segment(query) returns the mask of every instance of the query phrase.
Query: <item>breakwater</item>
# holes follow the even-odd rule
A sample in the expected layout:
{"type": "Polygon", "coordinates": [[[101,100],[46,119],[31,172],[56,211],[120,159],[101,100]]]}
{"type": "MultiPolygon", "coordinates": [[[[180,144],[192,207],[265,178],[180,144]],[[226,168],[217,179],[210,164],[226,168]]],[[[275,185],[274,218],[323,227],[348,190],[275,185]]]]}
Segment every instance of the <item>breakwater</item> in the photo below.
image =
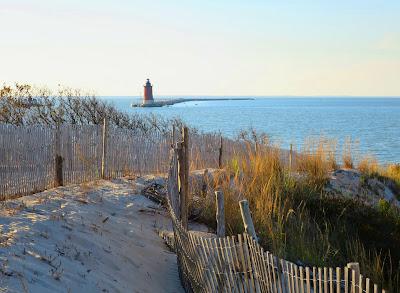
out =
{"type": "Polygon", "coordinates": [[[179,103],[187,102],[200,101],[225,101],[236,100],[234,101],[243,100],[254,100],[254,98],[180,98],[178,99],[159,100],[151,103],[144,104],[142,103],[132,103],[131,106],[134,107],[160,107],[173,105],[179,103]]]}

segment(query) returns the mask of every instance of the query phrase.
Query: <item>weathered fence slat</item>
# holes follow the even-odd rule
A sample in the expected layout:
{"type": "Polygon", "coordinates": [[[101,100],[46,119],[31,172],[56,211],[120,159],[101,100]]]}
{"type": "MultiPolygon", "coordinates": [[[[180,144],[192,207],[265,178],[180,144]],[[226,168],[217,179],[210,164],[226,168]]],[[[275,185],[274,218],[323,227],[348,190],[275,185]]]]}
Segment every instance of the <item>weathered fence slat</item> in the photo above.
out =
{"type": "Polygon", "coordinates": [[[216,204],[216,212],[217,232],[217,236],[220,237],[225,237],[225,220],[224,201],[224,196],[222,192],[221,191],[217,191],[215,192],[216,204]]]}
{"type": "Polygon", "coordinates": [[[307,293],[310,293],[311,291],[310,275],[310,268],[308,267],[306,267],[306,285],[307,293]]]}

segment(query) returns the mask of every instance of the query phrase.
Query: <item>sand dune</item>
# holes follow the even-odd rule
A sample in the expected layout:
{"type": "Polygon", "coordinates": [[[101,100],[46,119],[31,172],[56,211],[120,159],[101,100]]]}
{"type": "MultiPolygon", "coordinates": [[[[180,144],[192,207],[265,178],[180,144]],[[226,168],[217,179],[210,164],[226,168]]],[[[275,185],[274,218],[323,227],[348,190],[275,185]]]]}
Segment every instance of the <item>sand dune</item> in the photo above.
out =
{"type": "Polygon", "coordinates": [[[156,232],[157,229],[171,228],[165,211],[142,195],[138,195],[139,182],[125,180],[120,180],[91,182],[87,184],[58,188],[30,196],[2,203],[0,210],[0,292],[183,292],[179,279],[176,262],[176,255],[169,251],[156,232]]]}

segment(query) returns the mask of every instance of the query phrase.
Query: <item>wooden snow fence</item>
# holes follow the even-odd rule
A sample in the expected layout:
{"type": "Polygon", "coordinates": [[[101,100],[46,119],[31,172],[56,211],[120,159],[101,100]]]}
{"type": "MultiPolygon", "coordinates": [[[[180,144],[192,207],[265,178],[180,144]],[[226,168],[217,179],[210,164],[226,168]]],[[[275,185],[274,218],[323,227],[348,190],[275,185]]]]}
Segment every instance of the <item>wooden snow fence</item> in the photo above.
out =
{"type": "Polygon", "coordinates": [[[156,132],[144,135],[139,131],[123,129],[105,125],[61,125],[57,127],[51,127],[42,125],[22,126],[16,126],[5,124],[0,124],[0,200],[27,195],[61,185],[76,184],[102,178],[109,179],[133,174],[138,175],[152,173],[167,173],[168,167],[170,136],[156,132]]]}
{"type": "MultiPolygon", "coordinates": [[[[182,217],[182,212],[187,207],[182,207],[182,200],[187,204],[187,191],[182,186],[180,149],[185,143],[177,143],[171,151],[170,167],[168,173],[168,205],[173,225],[173,235],[165,236],[176,252],[179,272],[182,284],[187,292],[238,292],[309,293],[313,292],[330,293],[371,293],[386,292],[360,273],[358,263],[352,263],[343,268],[317,267],[304,267],[277,257],[262,248],[258,243],[255,237],[251,236],[251,228],[241,235],[224,237],[210,236],[205,237],[196,232],[188,230],[181,222],[187,222],[182,217]]],[[[245,227],[253,224],[250,216],[251,223],[244,223],[245,227]]],[[[182,159],[188,159],[187,155],[182,159]]],[[[187,161],[182,164],[187,165],[187,161]]],[[[244,221],[249,221],[244,217],[244,221]]]]}
{"type": "MultiPolygon", "coordinates": [[[[164,134],[158,131],[147,133],[134,129],[124,129],[111,125],[104,121],[103,125],[65,125],[53,126],[39,125],[17,126],[6,124],[0,124],[0,201],[39,192],[53,187],[71,184],[77,184],[102,178],[107,179],[116,178],[128,175],[138,175],[159,173],[167,173],[169,165],[169,152],[173,139],[172,134],[164,134]]],[[[204,166],[217,168],[243,149],[243,145],[239,142],[224,138],[224,150],[222,155],[222,140],[220,135],[214,134],[198,134],[193,136],[188,148],[191,157],[196,158],[189,167],[193,170],[203,168],[204,166]]]]}

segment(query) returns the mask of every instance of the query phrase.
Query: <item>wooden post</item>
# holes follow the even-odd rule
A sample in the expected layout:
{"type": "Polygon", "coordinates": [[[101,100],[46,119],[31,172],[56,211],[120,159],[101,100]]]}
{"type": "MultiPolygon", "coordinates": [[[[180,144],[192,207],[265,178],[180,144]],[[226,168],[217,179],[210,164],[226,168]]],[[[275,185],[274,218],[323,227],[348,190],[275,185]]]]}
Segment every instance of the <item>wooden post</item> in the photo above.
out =
{"type": "Polygon", "coordinates": [[[350,276],[354,276],[354,280],[352,277],[351,289],[352,288],[351,292],[354,293],[355,293],[353,289],[353,288],[357,287],[358,289],[360,277],[360,267],[358,262],[351,262],[353,263],[348,263],[347,266],[350,270],[350,276]],[[353,273],[354,271],[354,275],[353,273]]]}
{"type": "Polygon", "coordinates": [[[173,125],[172,128],[172,138],[171,147],[174,148],[175,142],[175,135],[176,137],[175,133],[176,129],[175,131],[175,125],[173,125]]]}
{"type": "Polygon", "coordinates": [[[290,144],[289,160],[289,174],[292,170],[292,152],[293,152],[292,148],[293,148],[292,144],[290,144]]]}
{"type": "Polygon", "coordinates": [[[107,124],[107,120],[105,117],[103,121],[102,141],[102,152],[101,171],[101,178],[104,179],[105,179],[106,160],[107,150],[107,137],[108,131],[107,124]]]}
{"type": "Polygon", "coordinates": [[[177,188],[176,193],[171,194],[176,198],[172,198],[172,202],[175,214],[178,219],[181,220],[181,215],[180,198],[181,198],[180,194],[181,186],[182,186],[181,177],[180,165],[179,161],[181,156],[182,156],[181,150],[182,146],[181,143],[176,142],[173,151],[176,161],[176,173],[173,174],[174,178],[175,181],[176,179],[176,185],[175,187],[177,188]]]}
{"type": "Polygon", "coordinates": [[[188,228],[188,216],[189,186],[188,182],[189,178],[189,152],[188,148],[189,142],[189,135],[187,127],[182,127],[182,134],[183,140],[179,149],[178,147],[179,176],[180,198],[181,222],[183,227],[186,229],[188,228]]]}
{"type": "Polygon", "coordinates": [[[208,185],[208,169],[205,169],[203,175],[202,182],[201,193],[202,197],[206,198],[207,197],[208,185]]]}
{"type": "Polygon", "coordinates": [[[247,200],[242,200],[239,202],[240,206],[241,214],[244,225],[245,231],[247,233],[251,236],[257,241],[258,241],[258,239],[255,230],[251,215],[248,202],[247,200]]]}
{"type": "Polygon", "coordinates": [[[215,192],[216,202],[216,211],[217,231],[217,236],[220,237],[225,237],[225,223],[224,204],[224,196],[222,192],[221,191],[217,191],[215,192]]]}
{"type": "Polygon", "coordinates": [[[61,126],[57,125],[55,135],[55,185],[56,187],[61,186],[63,186],[63,159],[61,155],[61,132],[60,127],[61,126]]]}
{"type": "Polygon", "coordinates": [[[218,164],[220,170],[222,167],[222,162],[223,146],[223,139],[221,134],[220,141],[219,153],[218,164]]]}
{"type": "Polygon", "coordinates": [[[182,220],[181,212],[182,210],[182,195],[183,175],[184,172],[183,167],[184,164],[182,162],[183,159],[182,142],[177,142],[175,148],[177,157],[178,165],[178,182],[179,204],[179,219],[182,220]]]}
{"type": "Polygon", "coordinates": [[[189,147],[188,149],[189,143],[189,137],[188,128],[183,126],[182,130],[183,144],[184,166],[184,178],[183,185],[184,189],[183,195],[184,193],[185,202],[183,208],[183,213],[182,215],[184,227],[187,229],[188,227],[188,214],[189,192],[189,147]]]}

